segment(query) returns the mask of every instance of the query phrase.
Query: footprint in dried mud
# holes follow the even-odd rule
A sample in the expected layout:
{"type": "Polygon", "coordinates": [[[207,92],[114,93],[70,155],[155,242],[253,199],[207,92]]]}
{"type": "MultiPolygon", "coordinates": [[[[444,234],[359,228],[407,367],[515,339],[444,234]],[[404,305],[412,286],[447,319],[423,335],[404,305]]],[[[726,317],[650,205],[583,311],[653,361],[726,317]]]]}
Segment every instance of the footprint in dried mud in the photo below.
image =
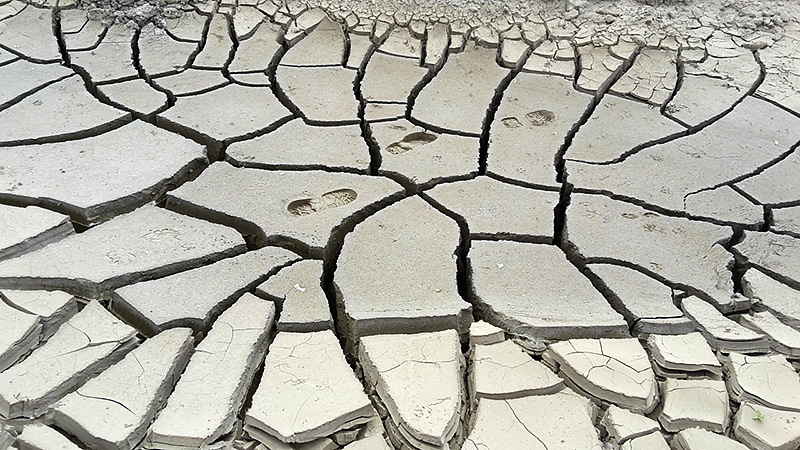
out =
{"type": "Polygon", "coordinates": [[[326,209],[330,209],[344,206],[356,200],[357,196],[357,192],[351,189],[338,189],[324,194],[318,198],[310,198],[300,199],[290,202],[287,207],[287,211],[294,216],[304,216],[316,213],[326,209]]]}
{"type": "Polygon", "coordinates": [[[334,208],[346,205],[354,201],[357,197],[357,193],[351,189],[340,189],[323,194],[321,198],[325,208],[334,208]]]}
{"type": "Polygon", "coordinates": [[[507,128],[509,128],[513,129],[522,127],[524,125],[515,117],[505,117],[507,118],[502,118],[501,121],[507,128]]]}
{"type": "Polygon", "coordinates": [[[526,117],[532,125],[537,126],[541,126],[553,121],[555,119],[555,115],[552,111],[546,110],[536,110],[538,111],[529,112],[526,117]]]}
{"type": "Polygon", "coordinates": [[[415,132],[404,137],[401,141],[390,144],[386,147],[386,151],[392,154],[401,154],[420,146],[426,145],[434,141],[439,137],[436,135],[431,133],[421,132],[415,132]]]}

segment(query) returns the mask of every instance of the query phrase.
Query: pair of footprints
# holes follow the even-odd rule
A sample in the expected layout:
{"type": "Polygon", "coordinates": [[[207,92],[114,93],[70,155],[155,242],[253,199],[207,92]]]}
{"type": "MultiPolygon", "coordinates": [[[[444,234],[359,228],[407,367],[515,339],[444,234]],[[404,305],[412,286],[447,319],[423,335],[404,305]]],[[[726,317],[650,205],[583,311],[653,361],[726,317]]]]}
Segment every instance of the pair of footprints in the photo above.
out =
{"type": "MultiPolygon", "coordinates": [[[[530,112],[525,115],[525,119],[533,126],[543,126],[555,120],[555,115],[552,111],[546,110],[538,110],[530,112]]],[[[501,122],[508,128],[513,129],[523,127],[523,123],[516,117],[510,117],[501,118],[501,122]]]]}
{"type": "Polygon", "coordinates": [[[325,193],[318,197],[300,199],[290,202],[287,206],[287,210],[291,215],[298,216],[307,216],[328,209],[337,208],[351,203],[357,199],[357,192],[351,189],[339,189],[325,193]]]}

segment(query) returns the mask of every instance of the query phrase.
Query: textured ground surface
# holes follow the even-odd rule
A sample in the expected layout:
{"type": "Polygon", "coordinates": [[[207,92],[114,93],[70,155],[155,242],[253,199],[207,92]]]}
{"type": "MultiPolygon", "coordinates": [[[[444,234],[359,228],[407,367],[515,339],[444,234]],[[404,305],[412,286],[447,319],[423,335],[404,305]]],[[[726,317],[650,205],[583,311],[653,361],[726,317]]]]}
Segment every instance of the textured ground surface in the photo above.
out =
{"type": "Polygon", "coordinates": [[[310,3],[275,4],[258,0],[194,5],[96,4],[84,10],[67,1],[36,4],[0,1],[0,449],[467,449],[800,449],[800,30],[792,6],[767,2],[754,10],[738,3],[671,5],[637,17],[633,3],[542,5],[523,11],[460,9],[380,3],[310,3]]]}

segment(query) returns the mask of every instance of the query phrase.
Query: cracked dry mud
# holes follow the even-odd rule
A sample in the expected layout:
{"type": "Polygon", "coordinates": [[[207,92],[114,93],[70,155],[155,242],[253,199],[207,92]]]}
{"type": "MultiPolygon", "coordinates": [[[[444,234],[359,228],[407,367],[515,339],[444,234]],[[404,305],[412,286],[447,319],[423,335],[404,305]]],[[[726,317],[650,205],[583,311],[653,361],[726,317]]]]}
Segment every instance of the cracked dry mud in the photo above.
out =
{"type": "Polygon", "coordinates": [[[85,9],[71,0],[0,0],[0,450],[223,450],[499,450],[503,449],[602,450],[800,449],[800,23],[791,6],[729,1],[725,11],[663,5],[664,11],[681,12],[668,27],[657,8],[575,0],[531,7],[507,1],[508,12],[378,1],[370,8],[352,2],[247,0],[122,5],[99,2],[85,9]]]}

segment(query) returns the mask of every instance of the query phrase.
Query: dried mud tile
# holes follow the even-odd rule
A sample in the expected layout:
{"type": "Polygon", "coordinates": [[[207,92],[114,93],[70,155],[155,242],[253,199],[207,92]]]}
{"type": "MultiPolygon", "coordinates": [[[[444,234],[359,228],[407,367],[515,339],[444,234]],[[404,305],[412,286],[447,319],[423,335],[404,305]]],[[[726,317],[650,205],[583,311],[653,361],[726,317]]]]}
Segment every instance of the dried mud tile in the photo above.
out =
{"type": "Polygon", "coordinates": [[[684,67],[684,75],[681,81],[681,85],[675,96],[667,105],[665,110],[667,114],[690,125],[697,125],[723,113],[730,108],[750,91],[761,75],[761,67],[751,51],[740,48],[737,56],[721,58],[710,56],[706,58],[701,62],[685,62],[684,67]]]}
{"type": "Polygon", "coordinates": [[[0,6],[0,21],[3,21],[15,16],[27,7],[27,3],[21,1],[13,0],[11,1],[4,1],[0,6]]]}
{"type": "Polygon", "coordinates": [[[740,318],[741,323],[750,328],[761,332],[770,337],[770,345],[773,350],[792,358],[800,357],[800,331],[785,324],[768,311],[764,311],[747,315],[742,315],[740,318]]]}
{"type": "Polygon", "coordinates": [[[505,332],[504,330],[489,323],[482,320],[479,320],[471,325],[469,330],[470,336],[470,345],[489,345],[502,342],[506,339],[505,332]]]}
{"type": "Polygon", "coordinates": [[[244,234],[252,236],[258,244],[285,243],[303,253],[321,257],[331,235],[346,219],[363,210],[368,210],[398,194],[401,190],[399,185],[387,179],[353,174],[318,171],[268,171],[259,169],[237,168],[220,162],[211,166],[198,179],[179,188],[168,195],[167,207],[171,209],[235,227],[244,234]]]}
{"type": "Polygon", "coordinates": [[[189,97],[179,98],[173,107],[157,116],[158,123],[168,127],[173,126],[200,139],[208,141],[210,157],[215,160],[219,155],[219,147],[223,141],[252,134],[272,127],[289,117],[289,112],[268,88],[248,87],[232,84],[203,94],[189,97]],[[218,108],[220,104],[231,105],[225,108],[218,108]]]}
{"type": "Polygon", "coordinates": [[[3,109],[47,85],[73,75],[74,72],[58,64],[35,64],[22,59],[0,67],[0,80],[5,80],[0,85],[0,109],[3,109]]]}
{"type": "Polygon", "coordinates": [[[194,60],[193,67],[201,67],[206,68],[221,69],[226,65],[233,47],[235,38],[230,35],[231,28],[228,15],[217,13],[212,16],[207,33],[204,40],[205,44],[194,60]]]}
{"type": "Polygon", "coordinates": [[[660,432],[655,432],[646,435],[634,438],[628,441],[619,448],[622,450],[670,450],[670,447],[664,437],[660,432]]]}
{"type": "Polygon", "coordinates": [[[499,50],[500,59],[505,67],[514,68],[518,66],[523,59],[530,48],[528,43],[519,39],[503,39],[500,44],[500,52],[499,50]]]}
{"type": "Polygon", "coordinates": [[[758,52],[760,58],[766,70],[766,75],[764,81],[755,92],[760,95],[794,111],[800,111],[800,97],[797,93],[800,88],[800,69],[796,49],[800,42],[797,25],[789,25],[791,31],[786,33],[774,43],[758,52]]]}
{"type": "Polygon", "coordinates": [[[453,328],[465,332],[470,321],[470,306],[459,296],[456,281],[456,262],[453,255],[459,244],[460,235],[457,224],[418,197],[409,197],[374,214],[359,224],[345,237],[334,278],[337,297],[345,309],[344,326],[346,335],[353,338],[378,333],[409,333],[453,328]],[[408,216],[416,218],[410,224],[407,220],[408,216]]]}
{"type": "Polygon", "coordinates": [[[695,380],[680,380],[669,378],[661,384],[663,408],[658,417],[659,421],[664,429],[669,432],[677,432],[689,428],[698,427],[719,433],[725,433],[728,427],[730,408],[724,380],[701,379],[695,380]]]}
{"type": "Polygon", "coordinates": [[[723,351],[735,351],[753,353],[766,352],[769,347],[769,342],[765,336],[742,326],[724,316],[713,305],[695,297],[688,297],[682,300],[681,306],[686,315],[696,323],[699,330],[713,348],[723,351]]]}
{"type": "Polygon", "coordinates": [[[270,346],[270,351],[266,358],[264,374],[258,389],[254,395],[252,405],[247,412],[245,423],[248,429],[255,428],[285,443],[307,443],[333,434],[342,429],[369,421],[375,412],[360,383],[347,363],[336,336],[329,330],[305,333],[279,332],[270,346]]]}
{"type": "Polygon", "coordinates": [[[52,84],[26,97],[21,101],[0,112],[0,141],[7,143],[17,143],[38,142],[63,137],[76,137],[86,133],[109,129],[122,122],[129,120],[129,113],[114,108],[101,103],[88,93],[83,82],[76,74],[52,84]]]}
{"type": "Polygon", "coordinates": [[[701,191],[687,195],[685,202],[685,211],[691,215],[730,222],[762,227],[764,220],[764,211],[762,207],[751,202],[737,191],[728,185],[724,185],[714,189],[701,191]]]}
{"type": "Polygon", "coordinates": [[[418,63],[422,55],[422,44],[421,40],[413,36],[408,28],[404,27],[396,27],[391,30],[387,38],[378,48],[379,52],[387,54],[411,59],[418,63]]]}
{"type": "Polygon", "coordinates": [[[611,264],[589,264],[586,268],[587,272],[596,276],[605,286],[605,290],[600,291],[606,296],[617,311],[621,312],[628,322],[634,326],[638,332],[647,334],[652,333],[662,333],[675,334],[693,330],[693,326],[688,319],[684,319],[682,312],[673,304],[672,289],[668,286],[642,273],[627,267],[611,264]]]}
{"type": "Polygon", "coordinates": [[[781,411],[751,403],[746,401],[739,409],[734,419],[733,431],[735,436],[751,448],[762,450],[790,450],[800,445],[800,413],[781,411]]]}
{"type": "Polygon", "coordinates": [[[269,20],[262,11],[255,7],[247,5],[240,5],[235,11],[232,19],[233,27],[235,31],[235,40],[239,43],[250,38],[259,27],[269,22],[269,20]]]}
{"type": "Polygon", "coordinates": [[[97,448],[127,450],[134,448],[143,438],[158,409],[163,405],[186,364],[193,350],[193,340],[191,329],[177,328],[162,333],[148,340],[126,355],[122,360],[62,399],[53,406],[53,420],[56,426],[74,436],[87,445],[97,448]]]}
{"type": "Polygon", "coordinates": [[[227,85],[229,82],[220,71],[212,70],[188,69],[178,73],[164,77],[153,78],[153,83],[160,87],[169,91],[174,95],[181,96],[201,95],[205,92],[227,85]]]}
{"type": "Polygon", "coordinates": [[[579,271],[572,265],[558,248],[548,245],[513,242],[473,241],[468,257],[468,268],[472,283],[472,294],[475,300],[475,307],[486,317],[509,332],[538,340],[547,339],[565,339],[577,337],[622,337],[628,335],[628,327],[622,316],[615,312],[603,297],[579,271]]]}
{"type": "Polygon", "coordinates": [[[590,44],[578,47],[578,53],[581,66],[581,71],[576,83],[578,87],[591,91],[598,91],[605,88],[622,65],[624,60],[617,57],[612,54],[610,48],[606,46],[595,46],[590,44]]]}
{"type": "Polygon", "coordinates": [[[564,156],[570,160],[600,163],[609,163],[618,159],[642,145],[685,131],[687,129],[663,116],[657,108],[632,100],[606,94],[601,100],[588,119],[579,129],[564,156]]]}
{"type": "Polygon", "coordinates": [[[747,355],[733,352],[724,360],[727,371],[726,381],[732,398],[741,403],[749,401],[764,405],[772,408],[787,411],[800,412],[800,378],[790,363],[781,355],[747,355]]]}
{"type": "Polygon", "coordinates": [[[367,65],[364,77],[361,84],[361,90],[364,100],[371,102],[379,101],[384,102],[406,102],[412,90],[429,71],[419,66],[417,61],[376,52],[370,59],[367,65]]]}
{"type": "Polygon", "coordinates": [[[165,19],[165,30],[174,37],[181,40],[199,42],[202,38],[204,28],[209,19],[208,17],[194,10],[191,10],[182,12],[181,16],[175,19],[165,19]]]}
{"type": "Polygon", "coordinates": [[[400,104],[394,103],[367,103],[364,112],[364,120],[368,123],[391,120],[404,119],[407,107],[405,103],[400,104]]]}
{"type": "Polygon", "coordinates": [[[560,373],[591,396],[620,406],[635,412],[646,414],[653,410],[659,402],[658,387],[647,354],[636,338],[622,339],[573,339],[551,344],[546,352],[546,359],[557,364],[560,373]]]}
{"type": "Polygon", "coordinates": [[[693,332],[688,334],[678,335],[650,335],[647,340],[647,344],[652,356],[653,361],[659,366],[671,371],[694,372],[701,372],[722,375],[722,365],[701,333],[693,332]]]}
{"type": "Polygon", "coordinates": [[[357,113],[359,106],[353,88],[357,75],[356,71],[341,67],[298,67],[280,66],[277,70],[276,77],[280,88],[289,100],[300,110],[306,121],[316,124],[337,124],[358,123],[357,113]]]}
{"type": "Polygon", "coordinates": [[[660,426],[656,421],[645,416],[631,412],[627,410],[611,404],[603,416],[600,423],[605,428],[613,442],[619,445],[624,444],[626,441],[660,431],[660,426]]]}
{"type": "Polygon", "coordinates": [[[256,288],[256,292],[261,296],[272,299],[281,307],[281,314],[277,326],[279,331],[302,332],[320,331],[328,329],[334,330],[334,325],[328,301],[320,281],[323,274],[322,262],[314,260],[302,260],[282,269],[256,288]]]}
{"type": "Polygon", "coordinates": [[[70,52],[70,63],[80,68],[89,74],[92,82],[97,83],[128,78],[137,78],[138,73],[133,63],[132,47],[131,43],[135,35],[135,31],[123,25],[110,25],[101,43],[91,50],[70,52]]]}
{"type": "Polygon", "coordinates": [[[391,450],[391,448],[383,436],[374,435],[370,437],[362,439],[357,440],[345,446],[342,450],[391,450]]]}
{"type": "Polygon", "coordinates": [[[538,395],[550,394],[561,390],[564,386],[563,381],[558,377],[543,364],[524,352],[522,348],[510,341],[505,341],[490,345],[476,345],[472,350],[473,359],[470,372],[470,389],[472,401],[478,401],[485,398],[494,399],[507,399],[538,395]]]}
{"type": "Polygon", "coordinates": [[[381,156],[380,173],[400,175],[406,178],[408,182],[424,188],[441,181],[454,178],[466,178],[478,172],[479,142],[476,138],[447,134],[438,134],[412,124],[404,119],[394,121],[371,124],[372,138],[377,143],[381,156]]]}
{"type": "Polygon", "coordinates": [[[575,74],[575,64],[573,60],[561,60],[555,59],[553,55],[544,56],[536,53],[534,49],[534,54],[530,55],[523,67],[522,71],[530,73],[550,75],[563,77],[570,80],[574,78],[575,74]]]}
{"type": "Polygon", "coordinates": [[[730,239],[732,232],[729,228],[655,213],[631,204],[596,195],[573,194],[571,202],[567,209],[567,222],[564,238],[573,247],[569,251],[579,255],[589,263],[613,262],[633,265],[670,284],[676,284],[695,291],[714,301],[722,309],[728,311],[738,308],[747,303],[745,299],[735,296],[732,276],[733,256],[717,243],[730,239]],[[617,239],[621,235],[627,236],[624,240],[617,239]]]}
{"type": "Polygon", "coordinates": [[[163,30],[149,24],[142,27],[137,45],[139,49],[139,60],[142,68],[147,75],[152,76],[167,73],[173,73],[186,67],[192,55],[197,51],[199,44],[195,42],[180,42],[173,39],[163,30]]]}
{"type": "Polygon", "coordinates": [[[0,326],[4,330],[0,337],[0,373],[12,366],[25,354],[36,347],[39,343],[41,335],[42,327],[38,316],[30,314],[20,311],[5,303],[0,302],[0,326]]]}
{"type": "Polygon", "coordinates": [[[771,275],[780,281],[794,288],[800,287],[800,239],[789,236],[779,235],[769,232],[757,232],[747,231],[743,241],[734,246],[733,250],[753,266],[771,275]]]}
{"type": "Polygon", "coordinates": [[[564,144],[564,140],[570,131],[592,101],[592,97],[574,90],[571,83],[559,77],[521,73],[511,83],[505,92],[496,114],[491,128],[488,152],[487,171],[503,177],[544,186],[561,186],[556,181],[555,159],[564,144]],[[536,141],[536,145],[529,144],[536,141]]]}
{"type": "Polygon", "coordinates": [[[439,23],[427,28],[426,32],[425,49],[425,57],[424,64],[427,66],[437,66],[447,53],[449,41],[449,38],[446,25],[439,23]]]}
{"type": "Polygon", "coordinates": [[[243,294],[280,267],[297,259],[297,255],[287,250],[275,247],[267,247],[230,258],[221,260],[209,265],[195,268],[169,276],[126,286],[115,291],[111,301],[111,310],[125,318],[147,336],[152,336],[166,329],[178,326],[187,326],[198,332],[205,332],[219,313],[233,303],[243,294]]]}
{"type": "Polygon", "coordinates": [[[7,304],[20,311],[38,316],[42,327],[40,340],[48,340],[62,324],[68,320],[78,312],[78,303],[77,298],[67,293],[59,291],[23,291],[4,289],[0,293],[0,299],[7,304]]]}
{"type": "Polygon", "coordinates": [[[421,91],[416,99],[411,115],[416,119],[438,127],[463,133],[477,134],[481,132],[486,112],[495,94],[496,88],[508,74],[508,70],[502,68],[495,63],[495,52],[469,44],[464,52],[449,56],[443,68],[421,91]],[[463,95],[467,91],[471,95],[463,95]]]}
{"type": "Polygon", "coordinates": [[[245,40],[240,40],[234,57],[228,69],[233,72],[242,72],[256,70],[266,70],[272,59],[276,53],[281,47],[279,40],[281,33],[280,27],[271,23],[262,23],[256,30],[252,36],[245,40]]]}
{"type": "Polygon", "coordinates": [[[60,433],[52,428],[40,423],[41,424],[30,424],[25,426],[16,440],[16,445],[27,450],[49,450],[53,449],[62,450],[80,450],[80,448],[60,433]]]}
{"type": "Polygon", "coordinates": [[[786,323],[796,329],[800,330],[800,290],[796,290],[756,269],[752,268],[746,271],[742,279],[743,292],[761,307],[766,309],[786,323]]]}
{"type": "Polygon", "coordinates": [[[363,64],[365,59],[373,46],[373,43],[369,36],[358,35],[351,32],[347,36],[349,43],[349,49],[348,58],[345,63],[345,67],[358,70],[363,64]]]}
{"type": "Polygon", "coordinates": [[[305,124],[301,119],[296,119],[282,125],[279,129],[267,134],[248,140],[232,143],[226,150],[226,159],[237,166],[252,167],[298,167],[315,168],[320,167],[346,169],[367,170],[370,163],[369,150],[362,136],[360,126],[353,125],[317,127],[305,124]]]}
{"type": "Polygon", "coordinates": [[[112,217],[120,212],[128,211],[160,196],[168,186],[178,184],[188,175],[207,163],[205,149],[192,141],[141,121],[134,122],[95,137],[59,143],[18,146],[4,156],[4,170],[0,171],[0,197],[11,201],[37,203],[61,210],[85,225],[112,217]],[[150,163],[159,159],[159,165],[150,163]]]}
{"type": "Polygon", "coordinates": [[[537,241],[548,242],[552,241],[554,215],[553,211],[559,200],[559,192],[534,190],[504,183],[487,177],[479,177],[473,180],[442,184],[425,193],[448,210],[455,212],[466,220],[470,234],[480,236],[523,236],[537,241]]]}
{"type": "Polygon", "coordinates": [[[61,214],[35,207],[22,208],[0,205],[0,229],[4,230],[0,238],[0,260],[9,259],[43,247],[50,243],[57,241],[73,233],[74,229],[67,217],[61,214]]]}
{"type": "Polygon", "coordinates": [[[361,338],[358,354],[369,387],[377,393],[389,411],[389,419],[404,440],[416,448],[429,447],[439,448],[447,445],[456,433],[463,406],[462,399],[464,394],[463,375],[464,361],[455,329],[436,332],[412,334],[370,336],[361,338]],[[432,379],[438,380],[435,386],[425,382],[432,379]]]}
{"type": "Polygon", "coordinates": [[[480,403],[476,412],[475,426],[462,447],[466,450],[498,450],[517,446],[533,450],[567,450],[579,448],[590,450],[599,450],[603,448],[597,431],[593,424],[594,409],[590,401],[568,390],[551,395],[526,397],[508,400],[497,400],[485,399],[480,403]],[[543,410],[551,413],[542,414],[543,410]]]}
{"type": "Polygon", "coordinates": [[[112,102],[137,113],[147,116],[152,114],[167,107],[168,102],[168,98],[166,94],[153,88],[144,80],[137,78],[132,80],[113,84],[98,86],[98,91],[106,97],[112,102]]]}
{"type": "Polygon", "coordinates": [[[673,211],[684,211],[684,197],[694,192],[727,183],[752,171],[754,167],[760,167],[773,161],[800,139],[800,122],[798,118],[770,103],[748,96],[744,101],[735,107],[732,112],[697,133],[646,148],[612,165],[594,165],[568,161],[566,168],[571,183],[586,189],[600,190],[635,199],[673,211]],[[740,143],[734,148],[727,144],[732,140],[740,143]],[[652,189],[652,186],[664,186],[664,189],[652,189]],[[719,163],[722,158],[726,164],[719,163]]]}
{"type": "Polygon", "coordinates": [[[166,274],[242,250],[244,242],[240,234],[229,228],[184,216],[153,206],[146,206],[130,213],[122,215],[79,234],[68,237],[44,248],[7,261],[0,262],[0,287],[29,289],[36,288],[59,289],[89,298],[97,298],[120,286],[166,274]]]}
{"type": "Polygon", "coordinates": [[[800,206],[789,207],[772,209],[773,222],[771,229],[775,231],[793,233],[800,236],[800,206]]]}
{"type": "Polygon", "coordinates": [[[6,418],[35,417],[44,413],[49,405],[84,382],[88,378],[119,360],[137,342],[135,330],[114,317],[97,302],[90,302],[83,310],[68,321],[42,346],[37,349],[23,361],[0,374],[0,414],[6,418]]]}
{"type": "Polygon", "coordinates": [[[291,66],[342,66],[345,47],[344,32],[340,24],[325,17],[304,37],[299,42],[292,45],[280,61],[280,65],[291,66]]]}
{"type": "Polygon", "coordinates": [[[143,443],[143,447],[149,449],[214,447],[215,443],[232,431],[246,394],[258,368],[265,355],[274,324],[275,308],[271,302],[259,299],[248,292],[219,317],[210,331],[197,347],[166,405],[159,413],[143,443]],[[195,420],[186,420],[191,416],[195,420]]]}
{"type": "Polygon", "coordinates": [[[67,10],[61,11],[62,35],[67,52],[71,52],[83,50],[89,50],[97,47],[108,30],[109,26],[97,20],[89,20],[86,11],[82,10],[67,10]],[[69,32],[65,30],[65,24],[68,12],[79,13],[82,15],[85,22],[83,26],[73,32],[69,32]]]}
{"type": "Polygon", "coordinates": [[[730,438],[699,428],[691,428],[680,431],[673,439],[673,442],[678,450],[701,450],[705,448],[723,448],[727,450],[747,450],[746,446],[730,438]]]}
{"type": "Polygon", "coordinates": [[[645,48],[637,55],[631,68],[611,87],[610,92],[621,95],[630,96],[654,105],[659,106],[669,99],[675,87],[678,78],[676,62],[677,52],[668,50],[645,48]]]}
{"type": "Polygon", "coordinates": [[[33,7],[26,7],[12,17],[0,21],[0,35],[2,35],[2,45],[7,48],[33,61],[40,62],[61,62],[61,54],[58,47],[58,43],[53,33],[52,20],[52,13],[50,9],[41,9],[33,7]]]}
{"type": "Polygon", "coordinates": [[[787,157],[754,176],[746,178],[735,185],[751,196],[761,204],[768,205],[793,204],[800,200],[800,181],[796,175],[800,172],[800,155],[795,151],[787,157]]]}

